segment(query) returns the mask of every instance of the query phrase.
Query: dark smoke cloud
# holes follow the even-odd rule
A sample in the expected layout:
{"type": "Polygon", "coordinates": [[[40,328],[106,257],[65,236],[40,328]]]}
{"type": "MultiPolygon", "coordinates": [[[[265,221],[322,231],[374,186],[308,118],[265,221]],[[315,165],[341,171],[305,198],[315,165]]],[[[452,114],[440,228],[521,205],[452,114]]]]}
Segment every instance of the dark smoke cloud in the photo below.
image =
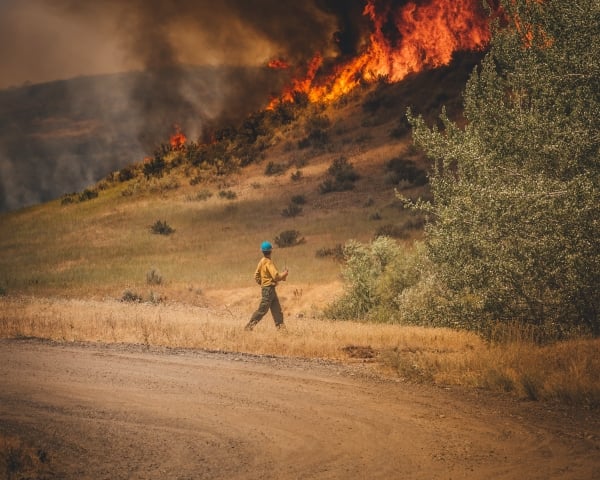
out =
{"type": "MultiPolygon", "coordinates": [[[[51,199],[67,192],[80,190],[114,170],[139,160],[172,133],[174,124],[179,124],[188,137],[199,138],[207,122],[215,123],[221,118],[233,121],[265,106],[272,95],[278,94],[291,75],[297,73],[319,51],[328,62],[355,55],[368,35],[369,25],[363,15],[364,0],[320,0],[296,1],[274,0],[225,0],[221,1],[183,0],[105,0],[101,2],[82,2],[78,0],[31,0],[26,7],[58,36],[73,31],[77,36],[97,25],[107,44],[116,45],[122,65],[139,67],[139,73],[50,83],[44,88],[29,87],[10,91],[0,98],[0,155],[0,211],[51,199]],[[274,72],[264,67],[269,58],[282,58],[293,64],[289,71],[274,72]],[[26,104],[27,112],[18,109],[26,104]]],[[[69,72],[84,57],[74,55],[70,65],[68,54],[58,55],[38,50],[28,72],[46,66],[45,58],[69,72]]],[[[84,43],[91,63],[105,61],[106,49],[99,34],[84,43]]],[[[50,50],[53,43],[45,42],[50,50]]]]}

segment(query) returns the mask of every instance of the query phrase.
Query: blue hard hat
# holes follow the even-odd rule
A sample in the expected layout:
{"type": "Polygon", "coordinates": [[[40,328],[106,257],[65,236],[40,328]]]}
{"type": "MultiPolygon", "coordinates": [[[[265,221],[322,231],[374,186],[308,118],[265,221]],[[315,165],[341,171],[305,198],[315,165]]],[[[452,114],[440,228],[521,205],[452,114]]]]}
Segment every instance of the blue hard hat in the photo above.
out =
{"type": "Polygon", "coordinates": [[[263,241],[261,244],[261,251],[266,252],[268,252],[272,250],[272,245],[271,243],[267,241],[263,241]]]}

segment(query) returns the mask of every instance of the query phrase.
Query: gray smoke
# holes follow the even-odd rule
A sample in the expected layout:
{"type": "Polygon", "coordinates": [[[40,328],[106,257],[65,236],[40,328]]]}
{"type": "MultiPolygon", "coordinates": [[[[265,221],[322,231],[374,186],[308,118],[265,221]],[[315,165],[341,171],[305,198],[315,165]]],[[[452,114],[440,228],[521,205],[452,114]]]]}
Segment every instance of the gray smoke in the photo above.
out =
{"type": "MultiPolygon", "coordinates": [[[[28,6],[38,6],[60,27],[102,25],[110,40],[119,45],[123,58],[140,69],[134,73],[84,77],[0,91],[0,212],[51,199],[72,191],[79,191],[113,171],[140,160],[173,133],[176,123],[191,140],[200,137],[207,122],[217,123],[221,117],[233,122],[263,107],[278,94],[291,76],[300,74],[317,51],[330,63],[356,54],[368,33],[368,25],[362,14],[363,0],[310,0],[301,2],[280,0],[225,0],[220,2],[201,0],[108,0],[101,2],[82,2],[78,0],[33,0],[28,6]],[[292,65],[287,71],[272,71],[264,65],[269,58],[283,58],[292,65]]],[[[44,67],[45,58],[56,63],[56,56],[36,52],[38,67],[44,67]]],[[[59,60],[68,65],[67,55],[59,60]]],[[[89,54],[92,59],[95,54],[93,46],[89,54]]]]}

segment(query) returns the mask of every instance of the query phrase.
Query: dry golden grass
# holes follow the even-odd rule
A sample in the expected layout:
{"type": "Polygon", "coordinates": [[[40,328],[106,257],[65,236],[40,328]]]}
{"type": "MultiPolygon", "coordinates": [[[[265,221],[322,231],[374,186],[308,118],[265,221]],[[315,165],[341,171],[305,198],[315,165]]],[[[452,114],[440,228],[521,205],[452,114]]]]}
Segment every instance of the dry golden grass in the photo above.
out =
{"type": "Polygon", "coordinates": [[[543,346],[522,340],[499,344],[489,344],[473,333],[453,330],[350,322],[337,322],[305,317],[287,319],[287,332],[276,331],[268,315],[252,333],[243,330],[250,310],[248,306],[232,305],[218,308],[193,306],[176,303],[154,305],[125,303],[113,300],[104,301],[23,297],[6,297],[0,300],[0,336],[4,338],[38,337],[61,341],[125,342],[156,346],[188,348],[334,360],[370,362],[385,373],[413,381],[425,381],[443,385],[460,385],[514,393],[520,397],[538,400],[558,400],[566,403],[595,408],[600,405],[600,340],[579,339],[543,346]]]}

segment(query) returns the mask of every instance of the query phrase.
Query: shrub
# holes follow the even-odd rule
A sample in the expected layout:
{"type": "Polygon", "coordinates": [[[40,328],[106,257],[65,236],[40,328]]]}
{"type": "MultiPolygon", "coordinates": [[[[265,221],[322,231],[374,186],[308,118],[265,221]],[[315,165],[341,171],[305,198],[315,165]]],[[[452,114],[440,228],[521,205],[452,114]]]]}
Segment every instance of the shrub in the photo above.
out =
{"type": "Polygon", "coordinates": [[[329,136],[327,131],[322,130],[318,129],[312,131],[308,136],[303,139],[299,141],[298,146],[301,150],[309,147],[318,148],[324,148],[329,142],[329,136]]]}
{"type": "Polygon", "coordinates": [[[303,174],[301,170],[297,170],[290,175],[292,181],[296,182],[302,179],[303,178],[303,174]]]}
{"type": "Polygon", "coordinates": [[[175,232],[175,231],[172,227],[168,225],[166,221],[157,220],[150,228],[151,233],[156,234],[165,235],[169,235],[175,232]]]}
{"type": "Polygon", "coordinates": [[[390,137],[397,139],[402,138],[411,132],[410,124],[406,116],[402,116],[395,127],[390,131],[390,137]]]}
{"type": "Polygon", "coordinates": [[[135,176],[134,166],[127,166],[118,171],[118,175],[117,177],[119,182],[125,182],[134,178],[135,176]]]}
{"type": "Polygon", "coordinates": [[[143,171],[146,178],[155,177],[160,177],[163,175],[166,165],[163,157],[159,155],[155,155],[152,159],[147,159],[143,166],[143,171]]]}
{"type": "Polygon", "coordinates": [[[385,105],[386,100],[380,91],[377,90],[372,92],[367,95],[365,100],[362,105],[363,111],[368,114],[373,114],[377,112],[381,107],[385,105]]]}
{"type": "Polygon", "coordinates": [[[337,261],[342,261],[344,258],[343,247],[341,244],[337,244],[333,247],[325,247],[321,248],[316,251],[316,257],[319,258],[331,257],[337,261]]]}
{"type": "Polygon", "coordinates": [[[66,194],[62,196],[61,201],[61,205],[68,205],[76,202],[77,194],[75,193],[69,193],[71,194],[66,194]]]}
{"type": "Polygon", "coordinates": [[[142,296],[137,293],[133,291],[128,289],[123,292],[121,299],[122,302],[139,303],[143,301],[143,300],[142,296]]]}
{"type": "Polygon", "coordinates": [[[282,216],[287,217],[294,217],[302,213],[302,207],[294,203],[290,203],[287,207],[282,210],[282,216]]]}
{"type": "Polygon", "coordinates": [[[134,195],[140,188],[140,186],[138,182],[133,182],[129,184],[121,191],[121,195],[125,197],[129,197],[134,195]]]}
{"type": "Polygon", "coordinates": [[[381,321],[396,320],[399,313],[399,299],[402,292],[416,284],[419,279],[418,258],[418,250],[414,253],[405,251],[392,239],[388,237],[379,237],[370,244],[365,245],[355,241],[348,242],[343,248],[345,263],[342,273],[344,279],[345,293],[325,308],[325,315],[330,318],[343,319],[367,319],[381,321]]]}
{"type": "Polygon", "coordinates": [[[178,189],[180,185],[178,181],[175,177],[169,176],[164,178],[156,180],[154,179],[150,182],[149,187],[149,191],[152,193],[158,193],[162,194],[168,191],[178,189]]]}
{"type": "Polygon", "coordinates": [[[269,161],[266,166],[265,169],[264,174],[268,176],[279,175],[280,175],[285,172],[286,168],[283,164],[272,162],[274,161],[269,161]]]}
{"type": "Polygon", "coordinates": [[[87,201],[98,197],[98,192],[95,190],[86,188],[80,193],[72,193],[63,195],[61,199],[61,205],[66,205],[81,202],[87,201]]]}
{"type": "Polygon", "coordinates": [[[218,193],[219,197],[225,199],[229,200],[233,200],[237,198],[237,193],[232,190],[220,190],[218,193]]]}
{"type": "Polygon", "coordinates": [[[331,125],[331,121],[328,116],[324,115],[315,115],[308,118],[305,123],[304,127],[306,132],[309,133],[316,130],[325,130],[331,125]]]}
{"type": "Polygon", "coordinates": [[[208,190],[204,189],[199,191],[194,194],[186,196],[189,201],[205,201],[212,197],[213,193],[208,190]]]}
{"type": "Polygon", "coordinates": [[[80,193],[78,198],[80,202],[81,202],[93,199],[98,197],[98,192],[94,190],[90,189],[84,189],[84,191],[80,193]]]}
{"type": "Polygon", "coordinates": [[[304,195],[298,194],[300,195],[296,195],[292,196],[291,201],[293,203],[297,205],[302,205],[306,203],[306,199],[304,195]]]}
{"type": "Polygon", "coordinates": [[[154,305],[157,305],[166,301],[166,297],[165,296],[161,294],[156,292],[150,291],[149,293],[147,302],[154,305]]]}
{"type": "Polygon", "coordinates": [[[401,157],[397,157],[388,161],[385,167],[388,173],[387,182],[396,185],[403,182],[411,186],[421,186],[427,184],[428,180],[426,172],[423,170],[418,168],[414,162],[401,157]]]}
{"type": "Polygon", "coordinates": [[[332,164],[327,171],[328,178],[319,186],[319,190],[322,194],[337,191],[346,191],[354,188],[354,183],[361,177],[355,172],[354,167],[346,158],[342,156],[334,160],[332,164]]]}
{"type": "Polygon", "coordinates": [[[200,175],[196,175],[190,179],[189,182],[190,186],[194,186],[202,182],[202,176],[200,175]]]}
{"type": "Polygon", "coordinates": [[[407,233],[402,226],[397,225],[393,224],[386,224],[381,226],[377,229],[375,233],[375,237],[407,238],[407,233]]]}
{"type": "Polygon", "coordinates": [[[278,247],[283,248],[295,246],[305,242],[304,236],[303,238],[298,230],[287,230],[286,231],[282,231],[279,235],[275,237],[274,241],[278,247]]]}
{"type": "Polygon", "coordinates": [[[146,283],[149,285],[158,285],[162,284],[163,280],[163,278],[161,274],[158,270],[154,268],[147,272],[146,277],[146,283]]]}
{"type": "Polygon", "coordinates": [[[421,216],[415,216],[410,218],[404,222],[403,227],[406,230],[419,230],[424,228],[425,224],[425,218],[421,216]]]}

